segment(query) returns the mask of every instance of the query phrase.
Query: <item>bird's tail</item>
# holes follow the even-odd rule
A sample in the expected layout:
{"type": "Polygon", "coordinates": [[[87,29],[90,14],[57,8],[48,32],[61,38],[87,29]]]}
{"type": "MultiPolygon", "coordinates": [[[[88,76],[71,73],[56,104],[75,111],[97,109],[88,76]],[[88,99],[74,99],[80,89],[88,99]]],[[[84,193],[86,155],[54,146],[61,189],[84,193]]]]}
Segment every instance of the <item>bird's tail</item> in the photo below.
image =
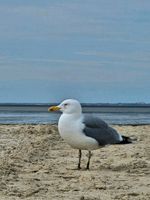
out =
{"type": "Polygon", "coordinates": [[[117,144],[128,144],[132,143],[132,139],[131,138],[126,136],[122,136],[122,138],[123,140],[117,144]]]}

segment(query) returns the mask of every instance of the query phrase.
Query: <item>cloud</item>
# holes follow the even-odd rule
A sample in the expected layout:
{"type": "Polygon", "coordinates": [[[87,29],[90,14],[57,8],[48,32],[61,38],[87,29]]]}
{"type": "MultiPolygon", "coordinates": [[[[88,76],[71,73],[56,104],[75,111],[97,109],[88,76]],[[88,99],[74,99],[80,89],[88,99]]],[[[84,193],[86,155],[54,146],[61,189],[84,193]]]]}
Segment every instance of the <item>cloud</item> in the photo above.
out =
{"type": "Polygon", "coordinates": [[[126,53],[120,52],[110,52],[106,51],[108,52],[90,51],[90,50],[88,51],[76,52],[77,54],[85,56],[94,56],[100,58],[105,58],[103,57],[113,59],[119,61],[123,60],[127,60],[127,59],[131,61],[138,62],[150,62],[150,53],[148,52],[144,53],[146,52],[124,52],[126,53]]]}
{"type": "Polygon", "coordinates": [[[134,67],[130,68],[123,68],[111,66],[107,67],[100,62],[102,61],[96,61],[76,60],[42,59],[31,59],[29,60],[25,59],[21,59],[7,60],[8,58],[0,65],[1,71],[0,76],[0,80],[7,80],[18,81],[22,82],[23,80],[30,81],[28,80],[37,81],[46,81],[50,84],[56,83],[63,84],[61,83],[78,84],[90,84],[94,85],[103,84],[110,84],[114,85],[119,84],[126,84],[128,85],[133,84],[137,84],[149,80],[149,76],[147,71],[139,69],[134,67]]]}
{"type": "MultiPolygon", "coordinates": [[[[60,3],[56,2],[48,3],[44,5],[39,6],[38,3],[27,4],[24,2],[21,4],[9,4],[1,5],[0,10],[0,22],[2,30],[0,34],[4,37],[10,37],[9,33],[11,33],[11,38],[20,36],[27,37],[31,36],[33,39],[33,34],[36,38],[38,34],[42,37],[54,36],[67,35],[67,36],[71,35],[75,35],[79,34],[86,35],[86,34],[95,36],[102,35],[103,29],[106,28],[109,21],[104,18],[105,12],[103,11],[99,12],[99,7],[93,3],[92,4],[89,0],[87,5],[80,1],[75,2],[71,1],[66,3],[64,1],[60,3]]],[[[112,23],[116,23],[116,20],[112,20],[111,24],[112,23]]],[[[108,7],[103,10],[110,9],[108,7]]],[[[114,12],[113,9],[110,14],[114,12]]],[[[119,10],[117,11],[121,14],[119,10]]],[[[109,19],[112,17],[110,15],[109,19]]],[[[97,3],[99,5],[98,0],[97,3]]]]}
{"type": "MultiPolygon", "coordinates": [[[[10,0],[6,1],[2,0],[0,3],[0,40],[1,44],[0,53],[0,82],[4,89],[1,94],[6,93],[5,88],[10,90],[14,87],[14,94],[20,94],[22,88],[25,92],[33,98],[32,89],[38,97],[38,88],[46,93],[51,90],[58,93],[60,92],[63,97],[63,93],[73,95],[75,90],[78,97],[84,95],[88,98],[89,94],[93,96],[102,95],[99,91],[112,90],[111,96],[118,96],[122,94],[121,89],[116,90],[118,87],[127,89],[140,87],[143,88],[149,86],[149,68],[150,58],[149,49],[150,29],[147,24],[150,16],[148,3],[137,0],[130,1],[128,0],[124,2],[120,1],[115,2],[110,0],[106,1],[91,0],[83,1],[64,1],[60,0],[56,1],[25,0],[21,1],[17,0],[12,1],[10,0]],[[27,92],[30,87],[30,93],[27,92]]],[[[13,91],[9,97],[13,96],[13,91]]]]}

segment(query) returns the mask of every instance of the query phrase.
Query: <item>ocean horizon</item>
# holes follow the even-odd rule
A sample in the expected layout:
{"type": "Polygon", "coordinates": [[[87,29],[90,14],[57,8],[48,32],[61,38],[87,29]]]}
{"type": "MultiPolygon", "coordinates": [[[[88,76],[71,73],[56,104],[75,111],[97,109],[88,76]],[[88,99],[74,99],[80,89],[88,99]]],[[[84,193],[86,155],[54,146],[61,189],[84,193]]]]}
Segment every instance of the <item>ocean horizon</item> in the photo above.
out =
{"type": "MultiPolygon", "coordinates": [[[[137,125],[150,124],[150,104],[142,103],[117,103],[113,104],[107,103],[83,103],[82,105],[83,109],[83,113],[87,115],[93,115],[99,117],[104,120],[108,123],[110,124],[131,125],[137,125]]],[[[0,103],[0,124],[53,124],[57,123],[58,120],[61,113],[60,112],[52,113],[48,112],[48,107],[52,105],[56,105],[57,103],[52,104],[42,103],[34,103],[36,104],[30,103],[0,103]]]]}

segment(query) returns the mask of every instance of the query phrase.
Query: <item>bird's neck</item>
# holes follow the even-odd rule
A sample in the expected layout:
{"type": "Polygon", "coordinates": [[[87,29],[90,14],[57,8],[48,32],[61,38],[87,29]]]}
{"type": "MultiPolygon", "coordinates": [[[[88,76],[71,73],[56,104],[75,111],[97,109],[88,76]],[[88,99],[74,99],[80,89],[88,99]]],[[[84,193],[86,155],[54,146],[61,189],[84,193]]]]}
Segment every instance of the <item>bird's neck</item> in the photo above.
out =
{"type": "Polygon", "coordinates": [[[62,127],[66,126],[70,126],[70,125],[75,123],[82,118],[82,113],[78,113],[70,114],[64,113],[60,116],[58,124],[60,126],[64,126],[62,127]]]}
{"type": "Polygon", "coordinates": [[[81,112],[77,112],[77,113],[70,114],[64,113],[61,115],[63,118],[67,118],[75,120],[76,119],[78,119],[82,117],[82,113],[81,112]]]}
{"type": "Polygon", "coordinates": [[[82,113],[78,113],[70,114],[63,113],[60,117],[58,123],[58,128],[61,135],[63,135],[69,133],[69,134],[72,133],[73,130],[76,130],[78,122],[79,124],[83,116],[82,117],[82,113]]]}

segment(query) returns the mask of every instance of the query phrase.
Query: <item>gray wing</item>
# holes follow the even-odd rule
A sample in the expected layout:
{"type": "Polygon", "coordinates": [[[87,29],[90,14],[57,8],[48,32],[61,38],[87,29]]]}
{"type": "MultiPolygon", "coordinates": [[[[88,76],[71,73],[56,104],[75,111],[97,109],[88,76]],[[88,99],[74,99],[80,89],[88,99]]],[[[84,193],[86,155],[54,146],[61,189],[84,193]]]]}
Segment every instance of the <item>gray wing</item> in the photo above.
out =
{"type": "Polygon", "coordinates": [[[116,144],[120,142],[120,136],[117,132],[116,130],[111,127],[109,127],[107,123],[100,119],[95,117],[90,116],[86,116],[83,118],[83,122],[85,126],[85,127],[83,131],[86,136],[91,137],[95,139],[96,139],[100,146],[103,146],[109,144],[116,144]]]}

